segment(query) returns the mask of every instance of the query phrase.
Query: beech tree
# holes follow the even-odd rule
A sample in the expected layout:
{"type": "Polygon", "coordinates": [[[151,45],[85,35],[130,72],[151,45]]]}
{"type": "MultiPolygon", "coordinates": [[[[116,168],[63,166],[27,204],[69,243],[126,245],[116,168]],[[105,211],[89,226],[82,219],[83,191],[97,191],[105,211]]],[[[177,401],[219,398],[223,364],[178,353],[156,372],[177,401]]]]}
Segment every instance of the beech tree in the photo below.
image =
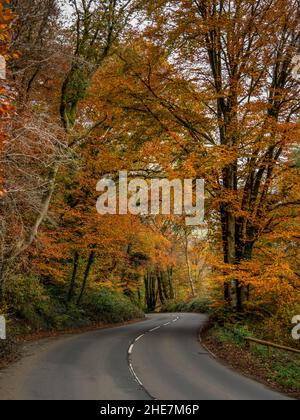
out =
{"type": "Polygon", "coordinates": [[[77,117],[77,109],[79,101],[85,98],[89,85],[94,74],[101,66],[106,58],[111,54],[114,47],[120,42],[124,31],[137,9],[138,3],[134,0],[105,0],[100,2],[93,0],[88,1],[78,0],[70,0],[75,16],[75,23],[71,29],[71,33],[74,39],[73,44],[72,58],[69,70],[66,75],[63,85],[62,90],[60,110],[61,116],[65,129],[68,131],[74,127],[77,117]]]}
{"type": "Polygon", "coordinates": [[[82,144],[87,141],[93,130],[103,125],[107,118],[105,114],[100,116],[100,120],[91,122],[88,116],[88,110],[81,109],[80,117],[77,113],[78,104],[86,97],[89,84],[96,70],[99,69],[114,47],[119,41],[135,10],[138,2],[121,0],[115,1],[100,2],[70,1],[74,11],[73,17],[62,25],[58,4],[55,0],[45,2],[37,1],[31,2],[15,0],[12,5],[16,13],[20,13],[20,18],[15,21],[14,36],[15,47],[20,49],[20,57],[12,68],[19,92],[17,107],[19,112],[11,131],[14,140],[10,148],[4,151],[7,171],[10,175],[9,184],[16,187],[7,189],[5,213],[14,215],[12,219],[7,218],[3,229],[5,246],[1,264],[4,274],[29,248],[35,241],[41,226],[47,217],[57,182],[59,171],[74,159],[82,144]],[[24,214],[18,210],[22,207],[28,209],[24,214]],[[79,124],[75,130],[75,121],[79,124]]]}
{"type": "Polygon", "coordinates": [[[0,45],[1,67],[0,90],[1,100],[0,105],[1,127],[1,133],[0,142],[2,143],[5,136],[3,122],[3,120],[7,114],[8,115],[12,108],[11,103],[11,99],[8,85],[6,82],[6,75],[7,61],[9,57],[9,48],[11,41],[11,24],[14,18],[14,16],[9,8],[9,1],[2,1],[0,4],[0,23],[1,27],[0,38],[0,45]]]}
{"type": "Polygon", "coordinates": [[[24,107],[28,104],[28,100],[33,89],[37,87],[38,82],[47,85],[50,81],[52,72],[57,75],[54,63],[57,62],[58,57],[62,58],[61,49],[58,49],[57,35],[59,34],[61,29],[59,24],[60,8],[57,0],[11,0],[11,7],[16,17],[13,32],[12,46],[18,54],[18,58],[12,64],[11,69],[15,80],[18,86],[19,98],[18,105],[24,107]],[[45,76],[47,72],[47,79],[45,76]]]}
{"type": "MultiPolygon", "coordinates": [[[[74,13],[61,23],[62,11],[55,0],[39,1],[13,0],[13,8],[21,17],[14,21],[13,46],[20,52],[11,65],[12,81],[19,93],[1,152],[1,166],[5,172],[1,199],[1,283],[18,262],[28,266],[32,264],[40,278],[68,285],[67,299],[81,304],[90,281],[118,288],[131,297],[142,299],[144,286],[146,304],[151,310],[175,298],[196,296],[200,289],[200,273],[204,259],[213,275],[214,284],[222,285],[222,301],[239,311],[255,297],[269,301],[278,295],[278,286],[288,301],[295,290],[299,297],[299,268],[297,262],[299,239],[299,158],[299,82],[293,77],[293,58],[299,49],[299,1],[267,0],[181,0],[141,2],[120,0],[94,1],[73,0],[68,3],[74,13]],[[106,175],[114,176],[121,170],[128,170],[131,176],[174,178],[205,178],[207,223],[190,233],[178,218],[100,217],[95,210],[97,180],[106,175]],[[145,24],[137,29],[134,17],[141,17],[145,24]],[[207,249],[202,243],[207,232],[207,249]]],[[[10,13],[5,6],[0,12],[10,13]]]]}
{"type": "MultiPolygon", "coordinates": [[[[6,143],[9,141],[7,128],[11,125],[11,116],[13,109],[12,103],[13,97],[13,92],[6,78],[7,74],[7,63],[9,59],[9,49],[11,41],[11,24],[14,18],[14,16],[9,8],[9,1],[2,1],[0,4],[0,56],[2,59],[2,63],[0,85],[0,156],[1,156],[6,143]]],[[[5,182],[7,177],[3,163],[1,161],[0,172],[0,212],[1,210],[3,198],[6,194],[5,182]]],[[[2,238],[0,235],[1,251],[1,255],[4,252],[2,238]]],[[[1,278],[2,265],[0,260],[0,280],[1,278]]],[[[0,292],[1,290],[1,279],[0,281],[0,292]]],[[[3,226],[3,222],[1,219],[1,223],[3,226]]]]}
{"type": "Polygon", "coordinates": [[[148,17],[154,23],[146,29],[145,34],[150,43],[155,44],[176,70],[172,70],[167,65],[164,72],[155,72],[156,60],[146,59],[142,68],[138,58],[122,56],[124,69],[144,93],[142,98],[132,92],[136,103],[135,110],[150,115],[155,122],[159,122],[164,133],[164,151],[168,140],[171,153],[166,162],[159,160],[165,169],[172,162],[171,170],[204,178],[210,198],[211,214],[217,216],[211,220],[220,222],[223,258],[225,266],[221,264],[225,279],[224,294],[225,300],[241,312],[245,298],[245,281],[235,278],[235,273],[245,263],[252,260],[255,246],[260,238],[278,222],[278,209],[285,207],[291,219],[299,203],[299,197],[295,182],[288,183],[289,188],[282,188],[286,181],[295,177],[296,170],[290,158],[299,134],[297,119],[299,112],[299,84],[292,76],[292,61],[299,45],[299,2],[276,0],[264,1],[220,0],[198,1],[189,1],[153,1],[148,8],[148,17]],[[156,82],[165,79],[165,89],[161,90],[161,85],[156,82]]]}

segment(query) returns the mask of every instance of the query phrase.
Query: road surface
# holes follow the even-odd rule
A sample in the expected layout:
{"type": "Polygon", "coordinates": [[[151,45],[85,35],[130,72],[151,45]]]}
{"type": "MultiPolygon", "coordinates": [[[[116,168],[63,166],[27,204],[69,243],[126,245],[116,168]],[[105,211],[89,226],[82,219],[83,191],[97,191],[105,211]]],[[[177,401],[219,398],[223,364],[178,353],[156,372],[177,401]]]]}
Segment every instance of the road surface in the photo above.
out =
{"type": "Polygon", "coordinates": [[[249,379],[239,375],[215,360],[198,342],[199,327],[207,321],[206,316],[194,314],[160,314],[149,316],[146,321],[121,327],[91,332],[80,335],[45,341],[27,345],[25,357],[19,362],[0,372],[0,399],[5,400],[147,400],[153,399],[162,400],[278,400],[286,398],[249,379]]]}

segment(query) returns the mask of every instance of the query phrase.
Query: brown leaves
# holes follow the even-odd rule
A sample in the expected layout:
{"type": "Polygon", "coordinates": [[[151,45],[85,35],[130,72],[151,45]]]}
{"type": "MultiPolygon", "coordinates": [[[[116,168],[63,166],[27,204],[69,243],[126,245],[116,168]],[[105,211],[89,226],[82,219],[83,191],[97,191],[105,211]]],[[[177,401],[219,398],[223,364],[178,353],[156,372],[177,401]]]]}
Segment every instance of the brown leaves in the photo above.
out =
{"type": "MultiPolygon", "coordinates": [[[[11,34],[10,29],[10,24],[14,17],[9,8],[9,0],[2,0],[0,4],[0,56],[2,56],[3,66],[4,68],[1,69],[2,76],[6,78],[6,66],[5,61],[8,57],[8,51],[10,38],[11,34]]],[[[11,102],[11,93],[4,79],[0,79],[0,152],[3,146],[3,142],[7,136],[5,120],[13,109],[11,102]]],[[[2,186],[3,180],[3,173],[0,167],[0,199],[5,193],[2,186]]]]}

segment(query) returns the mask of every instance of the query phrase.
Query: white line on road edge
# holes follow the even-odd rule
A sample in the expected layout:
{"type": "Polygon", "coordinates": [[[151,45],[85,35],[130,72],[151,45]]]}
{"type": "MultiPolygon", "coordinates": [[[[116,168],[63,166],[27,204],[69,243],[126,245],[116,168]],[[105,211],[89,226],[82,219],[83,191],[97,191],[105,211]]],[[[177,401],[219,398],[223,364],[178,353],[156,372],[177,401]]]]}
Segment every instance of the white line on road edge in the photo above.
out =
{"type": "Polygon", "coordinates": [[[217,357],[212,351],[208,349],[208,348],[205,344],[204,345],[202,341],[200,341],[201,346],[202,346],[207,353],[207,354],[212,356],[212,358],[217,359],[217,357]]]}
{"type": "Polygon", "coordinates": [[[209,355],[214,359],[217,359],[217,356],[209,349],[208,348],[203,342],[202,335],[201,337],[202,329],[203,328],[201,328],[198,333],[198,340],[200,344],[207,353],[209,355]]]}

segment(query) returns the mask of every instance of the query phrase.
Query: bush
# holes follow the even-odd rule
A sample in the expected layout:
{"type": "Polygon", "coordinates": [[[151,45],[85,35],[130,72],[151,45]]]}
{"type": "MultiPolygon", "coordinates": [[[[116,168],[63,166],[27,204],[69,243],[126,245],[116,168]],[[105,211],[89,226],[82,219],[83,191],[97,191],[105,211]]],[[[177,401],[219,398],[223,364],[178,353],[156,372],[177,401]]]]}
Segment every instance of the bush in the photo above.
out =
{"type": "Polygon", "coordinates": [[[143,317],[144,315],[141,310],[132,303],[130,299],[121,294],[115,292],[108,289],[103,289],[99,290],[95,289],[89,291],[83,301],[83,306],[93,320],[98,322],[113,323],[119,323],[143,317]]]}
{"type": "Polygon", "coordinates": [[[210,311],[210,301],[207,299],[203,298],[201,299],[195,299],[188,304],[188,312],[205,313],[211,312],[210,311]]]}
{"type": "Polygon", "coordinates": [[[39,329],[46,328],[53,322],[53,308],[51,300],[45,288],[36,277],[28,277],[18,276],[11,281],[6,288],[4,294],[4,298],[8,308],[13,308],[13,315],[22,320],[34,329],[39,329]]]}
{"type": "Polygon", "coordinates": [[[170,313],[174,312],[185,313],[183,312],[190,313],[202,313],[202,314],[211,312],[210,311],[210,302],[208,298],[196,298],[189,302],[175,302],[173,301],[169,302],[162,306],[161,311],[162,312],[170,312],[170,313]]]}
{"type": "Polygon", "coordinates": [[[25,334],[32,331],[47,330],[62,330],[72,328],[84,327],[96,322],[111,323],[119,323],[143,317],[142,311],[133,304],[130,299],[121,294],[105,289],[88,289],[82,303],[79,307],[73,303],[66,303],[65,291],[61,287],[57,286],[46,287],[35,277],[28,277],[18,276],[14,281],[9,284],[5,291],[6,312],[14,322],[15,334],[25,334]]]}

